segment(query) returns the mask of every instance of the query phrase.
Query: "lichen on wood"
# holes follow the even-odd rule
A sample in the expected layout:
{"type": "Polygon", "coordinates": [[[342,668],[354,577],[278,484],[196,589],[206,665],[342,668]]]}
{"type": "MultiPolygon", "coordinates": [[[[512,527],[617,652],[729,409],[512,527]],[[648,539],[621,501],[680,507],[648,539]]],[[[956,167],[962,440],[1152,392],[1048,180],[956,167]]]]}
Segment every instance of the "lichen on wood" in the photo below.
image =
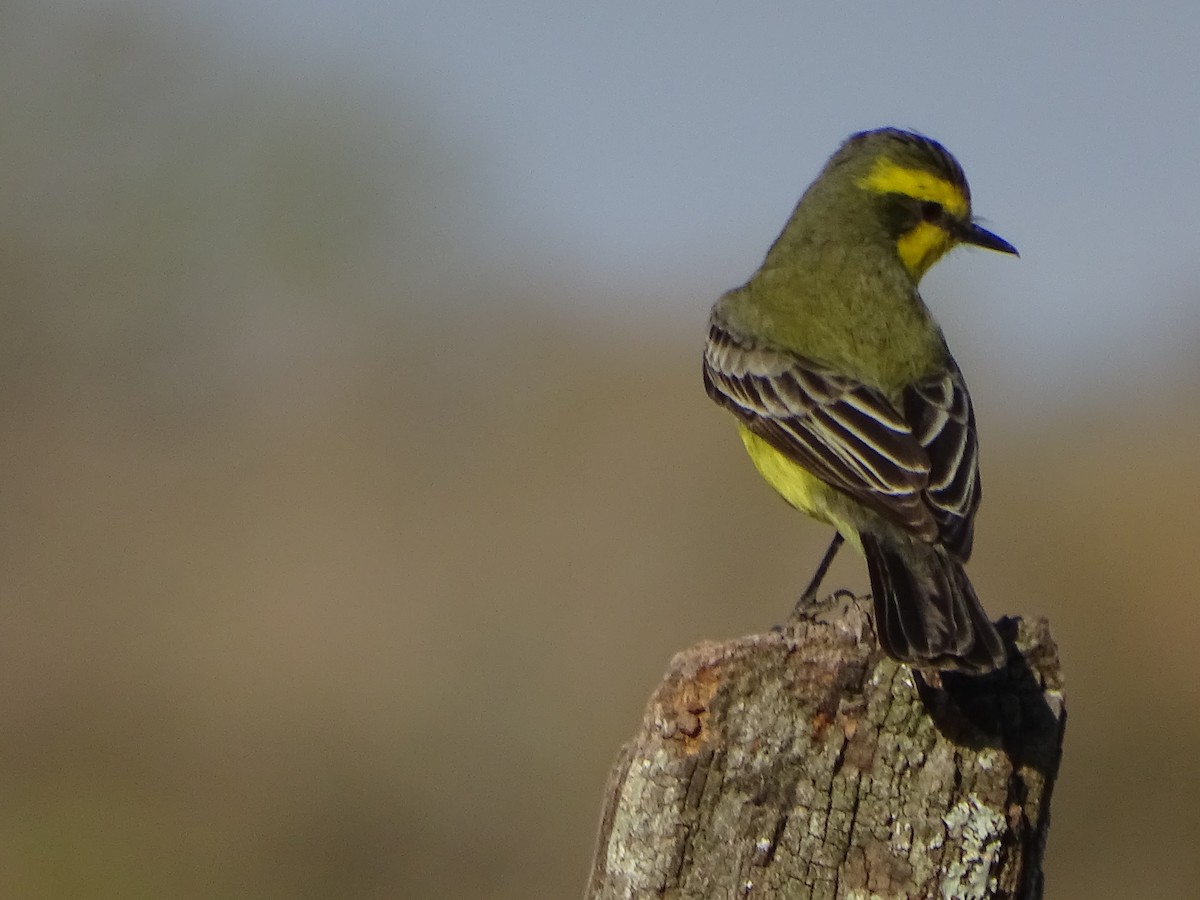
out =
{"type": "Polygon", "coordinates": [[[840,594],[810,609],[784,628],[723,643],[703,643],[677,655],[649,703],[639,732],[623,750],[610,778],[587,898],[899,898],[1037,898],[1041,892],[1041,859],[1048,827],[1049,800],[1061,750],[1065,713],[1057,652],[1044,621],[1003,620],[999,626],[1011,650],[1003,671],[981,677],[916,672],[880,654],[863,599],[840,594]]]}

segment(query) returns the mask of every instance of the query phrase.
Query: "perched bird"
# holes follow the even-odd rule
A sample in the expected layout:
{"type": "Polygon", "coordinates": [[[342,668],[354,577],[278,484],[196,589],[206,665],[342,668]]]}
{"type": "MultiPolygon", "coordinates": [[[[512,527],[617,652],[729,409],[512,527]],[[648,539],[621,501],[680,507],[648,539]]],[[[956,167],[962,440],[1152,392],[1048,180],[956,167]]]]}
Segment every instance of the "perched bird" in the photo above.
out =
{"type": "Polygon", "coordinates": [[[712,309],[702,368],[708,396],[737,416],[742,441],[761,476],[790,504],[838,530],[802,600],[811,602],[843,538],[865,555],[873,597],[876,629],[885,653],[912,666],[982,673],[1003,665],[1007,653],[963,569],[972,549],[974,519],[981,495],[974,413],[963,377],[918,290],[918,281],[935,262],[956,245],[969,244],[1016,255],[1016,248],[973,221],[969,188],[960,164],[937,142],[915,133],[887,128],[852,135],[826,163],[748,283],[723,295],[712,309]]]}

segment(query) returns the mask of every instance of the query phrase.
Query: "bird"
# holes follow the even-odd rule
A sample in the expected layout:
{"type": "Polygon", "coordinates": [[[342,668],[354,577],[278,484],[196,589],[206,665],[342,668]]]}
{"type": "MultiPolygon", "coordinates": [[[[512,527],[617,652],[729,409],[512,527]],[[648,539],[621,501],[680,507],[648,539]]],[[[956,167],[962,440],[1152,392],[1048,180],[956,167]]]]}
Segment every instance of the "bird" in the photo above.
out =
{"type": "Polygon", "coordinates": [[[951,249],[967,244],[1017,256],[1017,248],[975,221],[969,187],[961,165],[939,142],[916,132],[887,127],[852,134],[832,155],[804,193],[759,268],[745,284],[724,293],[711,309],[703,357],[703,378],[707,396],[734,415],[743,444],[760,475],[794,508],[834,527],[836,533],[797,606],[814,603],[822,580],[844,540],[866,558],[878,641],[886,655],[913,668],[984,674],[1005,665],[1006,648],[963,569],[972,552],[975,516],[981,499],[977,428],[970,393],[942,333],[917,289],[924,274],[951,249]]]}

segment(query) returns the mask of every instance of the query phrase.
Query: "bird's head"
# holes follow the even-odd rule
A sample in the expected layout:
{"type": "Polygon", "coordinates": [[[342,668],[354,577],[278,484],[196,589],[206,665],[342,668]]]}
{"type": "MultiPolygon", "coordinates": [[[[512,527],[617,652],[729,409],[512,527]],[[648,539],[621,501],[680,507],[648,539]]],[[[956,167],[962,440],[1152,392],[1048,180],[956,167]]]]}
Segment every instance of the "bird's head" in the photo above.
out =
{"type": "Polygon", "coordinates": [[[935,262],[956,245],[967,244],[1016,255],[1015,247],[973,221],[969,187],[961,166],[941,144],[916,133],[890,128],[857,133],[849,138],[830,159],[809,192],[819,204],[828,190],[828,203],[846,212],[855,227],[865,230],[864,238],[889,240],[894,245],[900,261],[916,282],[935,262]]]}

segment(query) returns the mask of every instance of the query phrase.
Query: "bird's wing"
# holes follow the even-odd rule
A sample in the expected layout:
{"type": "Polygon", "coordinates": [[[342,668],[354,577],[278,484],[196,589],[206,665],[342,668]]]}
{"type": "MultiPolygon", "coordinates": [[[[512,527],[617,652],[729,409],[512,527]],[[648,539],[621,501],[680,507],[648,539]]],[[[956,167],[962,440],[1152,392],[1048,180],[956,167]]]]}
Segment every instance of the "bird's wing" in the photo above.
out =
{"type": "Polygon", "coordinates": [[[938,525],[939,540],[952,554],[965,562],[971,554],[973,539],[973,522],[981,497],[976,426],[970,397],[960,371],[953,363],[946,374],[908,386],[903,395],[904,417],[929,458],[930,472],[924,493],[931,512],[938,525]]]}
{"type": "Polygon", "coordinates": [[[978,495],[973,467],[973,427],[967,403],[966,428],[959,429],[954,403],[966,391],[939,391],[937,384],[913,386],[905,395],[904,411],[898,410],[882,393],[795,354],[758,344],[752,339],[736,335],[714,319],[706,343],[704,363],[705,388],[713,399],[730,410],[752,431],[809,472],[860,501],[925,541],[941,541],[943,529],[952,526],[970,542],[971,497],[978,495]],[[952,464],[959,444],[972,451],[968,474],[960,477],[952,464]],[[960,431],[970,432],[965,443],[960,431]]]}

